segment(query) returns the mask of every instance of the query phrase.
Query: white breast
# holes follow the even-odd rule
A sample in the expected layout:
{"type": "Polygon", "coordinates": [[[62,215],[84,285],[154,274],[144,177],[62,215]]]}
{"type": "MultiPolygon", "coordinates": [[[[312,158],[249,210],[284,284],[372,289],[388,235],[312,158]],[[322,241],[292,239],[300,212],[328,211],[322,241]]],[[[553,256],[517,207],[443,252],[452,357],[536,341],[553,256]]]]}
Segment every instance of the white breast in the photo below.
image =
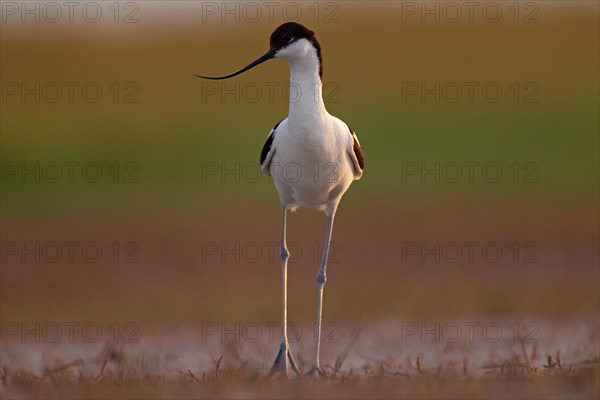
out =
{"type": "Polygon", "coordinates": [[[298,127],[285,120],[278,126],[273,142],[273,155],[270,161],[269,170],[278,191],[282,204],[289,208],[308,207],[325,210],[331,203],[337,204],[354,179],[352,162],[347,154],[347,150],[352,138],[346,125],[338,119],[329,115],[319,124],[315,124],[311,127],[298,127]]]}

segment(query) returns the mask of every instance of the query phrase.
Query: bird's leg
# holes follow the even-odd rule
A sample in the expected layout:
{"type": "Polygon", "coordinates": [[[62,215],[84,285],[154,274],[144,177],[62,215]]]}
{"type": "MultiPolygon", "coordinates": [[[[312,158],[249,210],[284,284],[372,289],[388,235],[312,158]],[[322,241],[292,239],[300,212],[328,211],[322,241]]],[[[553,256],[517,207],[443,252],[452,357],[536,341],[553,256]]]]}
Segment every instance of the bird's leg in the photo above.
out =
{"type": "Polygon", "coordinates": [[[306,375],[312,377],[317,378],[324,375],[323,371],[320,367],[319,361],[320,351],[321,327],[322,317],[322,308],[324,285],[326,281],[326,269],[333,223],[335,214],[335,209],[328,217],[328,222],[322,259],[319,271],[317,276],[318,290],[317,324],[315,335],[315,341],[316,347],[313,367],[311,369],[306,375]]]}
{"type": "Polygon", "coordinates": [[[286,244],[286,210],[285,206],[282,206],[282,233],[280,249],[280,253],[282,264],[282,298],[283,302],[282,327],[282,339],[280,348],[269,373],[270,376],[278,372],[282,372],[286,378],[289,377],[289,367],[291,366],[294,371],[298,376],[300,373],[296,363],[290,351],[287,333],[287,262],[289,258],[289,253],[286,244]]]}

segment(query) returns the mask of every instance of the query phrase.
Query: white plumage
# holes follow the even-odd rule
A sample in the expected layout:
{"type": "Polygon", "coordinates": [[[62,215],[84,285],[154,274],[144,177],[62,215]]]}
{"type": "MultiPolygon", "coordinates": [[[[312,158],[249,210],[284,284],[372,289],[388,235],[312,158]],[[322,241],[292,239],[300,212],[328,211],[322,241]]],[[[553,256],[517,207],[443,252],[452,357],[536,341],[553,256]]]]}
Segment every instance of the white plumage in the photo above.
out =
{"type": "Polygon", "coordinates": [[[306,132],[293,126],[288,119],[282,121],[274,132],[273,142],[266,159],[261,166],[264,174],[273,177],[282,205],[291,210],[301,207],[314,208],[325,211],[328,216],[335,208],[353,180],[358,179],[363,175],[353,148],[354,141],[347,125],[337,118],[328,114],[306,132]]]}

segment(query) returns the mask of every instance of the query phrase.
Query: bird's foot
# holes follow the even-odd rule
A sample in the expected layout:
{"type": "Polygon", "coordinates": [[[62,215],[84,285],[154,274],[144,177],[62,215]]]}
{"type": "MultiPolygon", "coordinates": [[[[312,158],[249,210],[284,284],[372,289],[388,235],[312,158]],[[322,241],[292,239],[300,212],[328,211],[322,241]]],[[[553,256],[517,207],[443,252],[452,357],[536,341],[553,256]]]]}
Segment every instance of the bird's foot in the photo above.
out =
{"type": "Polygon", "coordinates": [[[279,351],[270,370],[269,377],[279,373],[285,378],[289,378],[289,373],[290,367],[299,376],[301,375],[298,366],[291,353],[289,348],[289,344],[284,340],[281,344],[279,351]]]}
{"type": "Polygon", "coordinates": [[[327,375],[326,374],[323,369],[317,366],[313,366],[310,371],[308,371],[305,375],[305,377],[315,379],[323,378],[327,375]]]}

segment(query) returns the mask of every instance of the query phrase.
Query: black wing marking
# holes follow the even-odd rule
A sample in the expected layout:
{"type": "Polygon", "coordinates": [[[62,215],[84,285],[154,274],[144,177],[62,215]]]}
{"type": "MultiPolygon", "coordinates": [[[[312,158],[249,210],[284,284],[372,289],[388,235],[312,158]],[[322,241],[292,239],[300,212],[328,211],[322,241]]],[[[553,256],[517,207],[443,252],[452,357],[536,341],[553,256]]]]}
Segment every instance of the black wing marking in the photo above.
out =
{"type": "Polygon", "coordinates": [[[353,150],[356,157],[361,170],[364,170],[364,157],[362,153],[362,150],[359,143],[356,135],[354,131],[347,125],[351,134],[353,138],[353,150]]]}
{"type": "Polygon", "coordinates": [[[266,159],[269,152],[270,152],[275,134],[275,132],[277,128],[283,120],[279,122],[273,127],[273,128],[266,141],[261,152],[260,159],[260,164],[262,167],[262,165],[266,159]]]}

